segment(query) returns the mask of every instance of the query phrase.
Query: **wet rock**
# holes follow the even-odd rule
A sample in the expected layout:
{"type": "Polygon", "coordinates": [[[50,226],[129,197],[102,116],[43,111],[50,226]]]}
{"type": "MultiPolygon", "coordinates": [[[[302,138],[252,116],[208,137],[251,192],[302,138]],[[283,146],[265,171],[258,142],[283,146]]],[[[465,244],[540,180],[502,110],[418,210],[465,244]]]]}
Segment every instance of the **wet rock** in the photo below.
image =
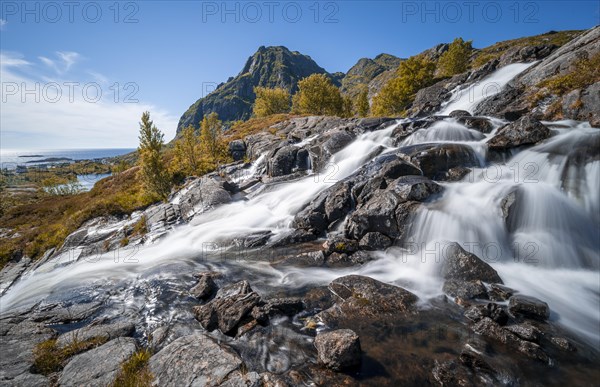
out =
{"type": "Polygon", "coordinates": [[[520,339],[517,335],[508,330],[504,329],[497,323],[488,317],[484,317],[472,327],[475,333],[482,335],[507,345],[531,358],[545,362],[549,361],[546,353],[542,350],[540,346],[534,343],[520,339]]]}
{"type": "Polygon", "coordinates": [[[325,333],[318,334],[315,339],[315,346],[317,349],[319,362],[329,368],[337,371],[356,367],[361,364],[361,350],[359,337],[355,332],[349,329],[341,329],[325,333]]]}
{"type": "Polygon", "coordinates": [[[484,117],[462,117],[457,119],[458,122],[462,124],[468,128],[473,129],[486,134],[490,133],[494,130],[494,126],[488,118],[484,117]]]}
{"type": "Polygon", "coordinates": [[[149,362],[149,368],[154,376],[154,384],[161,386],[204,386],[239,385],[226,383],[229,381],[239,380],[243,375],[243,361],[233,350],[223,345],[218,344],[214,339],[202,334],[194,334],[179,338],[165,347],[151,358],[149,362]]]}
{"type": "Polygon", "coordinates": [[[307,242],[313,241],[318,238],[315,233],[308,230],[301,229],[297,230],[294,230],[286,234],[282,237],[278,239],[274,242],[269,244],[272,247],[281,247],[307,242]]]}
{"type": "Polygon", "coordinates": [[[197,284],[190,290],[190,294],[195,297],[199,299],[205,299],[209,297],[216,291],[217,287],[211,275],[204,274],[199,277],[197,284]]]}
{"type": "Polygon", "coordinates": [[[351,184],[347,182],[340,182],[333,187],[335,187],[325,200],[324,210],[328,225],[346,216],[353,206],[353,202],[351,192],[351,184]]]}
{"type": "Polygon", "coordinates": [[[102,302],[90,302],[88,303],[81,303],[68,306],[54,305],[48,309],[36,312],[31,316],[31,320],[38,322],[42,321],[48,324],[77,322],[85,319],[91,316],[99,310],[102,305],[102,302]]]}
{"type": "Polygon", "coordinates": [[[309,156],[308,151],[297,146],[293,145],[287,145],[270,152],[267,156],[267,175],[270,177],[276,177],[288,175],[296,172],[308,170],[308,162],[309,156]]]}
{"type": "Polygon", "coordinates": [[[246,152],[246,146],[243,140],[234,140],[229,143],[229,150],[232,157],[235,161],[243,160],[245,156],[246,152]]]}
{"type": "Polygon", "coordinates": [[[452,182],[459,181],[461,180],[471,172],[471,169],[463,167],[457,167],[449,169],[446,175],[446,181],[450,181],[452,182]]]}
{"type": "Polygon", "coordinates": [[[566,351],[573,352],[577,350],[575,346],[567,339],[562,337],[553,337],[549,339],[551,343],[562,350],[566,351]]]}
{"type": "Polygon", "coordinates": [[[257,232],[247,235],[242,238],[238,238],[234,240],[234,243],[240,247],[249,248],[254,248],[258,247],[263,246],[267,243],[273,234],[271,231],[267,230],[265,231],[261,231],[257,232]]]}
{"type": "Polygon", "coordinates": [[[455,110],[450,113],[449,112],[449,116],[453,118],[466,117],[470,117],[471,115],[472,114],[467,111],[463,110],[455,110]]]}
{"type": "Polygon", "coordinates": [[[106,386],[112,383],[120,369],[121,364],[134,354],[136,350],[136,341],[132,338],[118,338],[108,342],[101,346],[73,357],[66,365],[58,381],[59,385],[64,386],[106,386]]]}
{"type": "Polygon", "coordinates": [[[515,324],[507,326],[504,329],[508,330],[516,335],[520,338],[524,340],[535,342],[539,342],[542,335],[542,333],[539,329],[532,325],[528,323],[522,323],[520,324],[515,324]]]}
{"type": "Polygon", "coordinates": [[[344,253],[342,253],[334,252],[327,257],[327,266],[335,268],[336,267],[344,267],[351,266],[351,263],[350,263],[348,254],[344,253]]]}
{"type": "Polygon", "coordinates": [[[400,153],[421,170],[425,176],[435,180],[442,180],[446,179],[446,175],[449,170],[456,167],[474,167],[479,166],[480,162],[472,147],[461,144],[418,144],[401,148],[400,153]]]}
{"type": "Polygon", "coordinates": [[[379,232],[391,238],[395,238],[399,236],[398,229],[395,219],[395,210],[398,204],[398,199],[392,194],[387,194],[375,195],[372,199],[362,205],[354,212],[350,216],[345,228],[345,235],[351,239],[360,240],[363,236],[369,232],[379,232]]]}
{"type": "Polygon", "coordinates": [[[361,239],[359,243],[359,247],[364,250],[384,250],[392,245],[392,240],[388,237],[378,232],[367,232],[361,239]]]}
{"type": "Polygon", "coordinates": [[[450,360],[442,363],[436,361],[435,365],[432,371],[432,375],[435,381],[441,386],[474,386],[478,385],[475,381],[473,375],[468,368],[461,364],[459,364],[455,361],[450,360]]]}
{"type": "Polygon", "coordinates": [[[337,278],[329,284],[329,288],[337,299],[341,312],[354,317],[363,316],[392,315],[412,311],[417,299],[415,295],[402,288],[384,283],[371,278],[357,275],[351,275],[337,278]]]}
{"type": "Polygon", "coordinates": [[[454,242],[449,244],[445,247],[443,256],[444,262],[442,268],[442,274],[443,278],[448,280],[475,281],[479,280],[490,283],[503,283],[497,272],[488,264],[484,262],[475,255],[464,250],[459,244],[454,242]]]}
{"type": "Polygon", "coordinates": [[[303,302],[307,310],[315,309],[324,310],[331,307],[334,302],[330,290],[326,287],[318,287],[309,290],[305,295],[303,299],[303,302]]]}
{"type": "Polygon", "coordinates": [[[322,266],[325,262],[326,257],[323,251],[315,251],[313,252],[303,253],[285,258],[282,262],[282,264],[287,265],[303,267],[317,267],[322,266]]]}
{"type": "Polygon", "coordinates": [[[359,246],[357,241],[340,237],[334,237],[329,239],[324,243],[323,247],[325,250],[326,254],[339,253],[351,254],[357,251],[359,246]]]}
{"type": "Polygon", "coordinates": [[[85,341],[94,338],[106,338],[108,341],[120,337],[131,336],[135,330],[135,325],[130,322],[118,322],[112,324],[92,325],[77,329],[58,336],[57,344],[60,348],[66,346],[76,341],[85,341]]]}
{"type": "Polygon", "coordinates": [[[402,176],[417,175],[422,175],[422,171],[415,166],[410,163],[400,159],[397,159],[385,164],[380,173],[379,176],[387,180],[394,180],[402,176]]]}
{"type": "Polygon", "coordinates": [[[517,294],[513,296],[509,299],[509,310],[512,315],[517,316],[523,316],[529,318],[540,320],[547,320],[550,315],[550,310],[548,304],[534,297],[517,294]]]}
{"type": "Polygon", "coordinates": [[[459,298],[464,300],[479,299],[487,299],[487,292],[485,286],[479,281],[445,280],[442,290],[447,294],[452,297],[459,298]]]}
{"type": "Polygon", "coordinates": [[[443,187],[423,176],[402,176],[391,183],[388,189],[398,196],[401,201],[424,201],[433,195],[443,191],[443,187]]]}
{"type": "Polygon", "coordinates": [[[26,257],[21,257],[18,261],[14,262],[8,262],[0,271],[0,296],[12,285],[14,281],[18,279],[25,270],[30,266],[32,262],[30,258],[26,257]]]}
{"type": "Polygon", "coordinates": [[[515,292],[514,290],[503,285],[499,284],[490,284],[488,291],[488,295],[491,301],[505,301],[509,299],[515,292]]]}
{"type": "Polygon", "coordinates": [[[472,321],[477,322],[484,318],[484,317],[488,317],[500,325],[505,325],[508,321],[509,317],[502,307],[497,304],[493,303],[474,305],[468,308],[465,312],[465,316],[472,321]]]}
{"type": "Polygon", "coordinates": [[[525,116],[514,122],[499,129],[496,135],[487,143],[489,149],[501,150],[516,147],[521,145],[534,144],[550,137],[550,130],[544,125],[530,116],[525,116]]]}
{"type": "Polygon", "coordinates": [[[204,328],[210,331],[218,328],[223,334],[232,334],[243,318],[247,316],[260,301],[260,296],[251,289],[247,281],[241,281],[235,284],[230,285],[220,289],[214,299],[206,304],[194,307],[194,313],[196,318],[204,328]]]}
{"type": "Polygon", "coordinates": [[[301,298],[276,298],[268,300],[264,305],[254,307],[251,314],[254,319],[262,323],[267,322],[270,317],[277,316],[293,316],[304,309],[304,304],[301,298]]]}
{"type": "Polygon", "coordinates": [[[231,191],[232,189],[225,180],[215,173],[203,176],[203,177],[193,180],[185,186],[184,190],[179,197],[179,206],[181,214],[184,220],[189,220],[196,214],[217,206],[228,203],[232,201],[231,191]]]}

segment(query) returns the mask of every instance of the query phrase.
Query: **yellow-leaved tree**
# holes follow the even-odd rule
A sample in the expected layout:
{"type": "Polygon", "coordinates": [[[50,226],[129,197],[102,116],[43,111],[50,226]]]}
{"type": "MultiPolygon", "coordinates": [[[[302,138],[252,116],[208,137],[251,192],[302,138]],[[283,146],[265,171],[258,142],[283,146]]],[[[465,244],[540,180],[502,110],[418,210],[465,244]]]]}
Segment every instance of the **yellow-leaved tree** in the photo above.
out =
{"type": "Polygon", "coordinates": [[[214,112],[207,115],[205,115],[201,123],[201,130],[200,139],[201,149],[203,153],[203,157],[207,162],[207,166],[209,170],[214,170],[222,163],[229,161],[230,157],[228,153],[227,143],[225,141],[223,137],[223,128],[222,123],[219,119],[217,113],[214,112]]]}
{"type": "Polygon", "coordinates": [[[288,90],[281,88],[275,88],[255,87],[254,92],[256,95],[256,99],[253,108],[253,113],[255,117],[266,117],[275,114],[288,113],[291,107],[290,102],[291,97],[288,90]]]}
{"type": "Polygon", "coordinates": [[[171,178],[161,152],[164,145],[164,134],[151,122],[149,112],[144,112],[141,119],[139,138],[139,147],[138,147],[141,178],[146,192],[151,195],[164,200],[169,196],[171,188],[171,178]]]}
{"type": "Polygon", "coordinates": [[[355,103],[357,113],[359,117],[364,117],[368,116],[370,108],[368,96],[368,87],[365,85],[360,91],[356,98],[355,103]]]}
{"type": "Polygon", "coordinates": [[[428,59],[422,56],[414,56],[400,63],[396,73],[396,77],[387,82],[377,95],[373,98],[373,102],[371,108],[374,116],[389,116],[402,115],[412,102],[417,91],[431,84],[434,78],[435,63],[428,59]]]}
{"type": "Polygon", "coordinates": [[[302,114],[326,115],[337,116],[344,116],[344,101],[339,90],[325,74],[313,74],[298,82],[298,91],[293,98],[293,111],[302,114]]]}
{"type": "Polygon", "coordinates": [[[443,77],[448,77],[465,72],[468,68],[470,57],[472,50],[472,41],[465,41],[461,38],[456,38],[449,46],[448,50],[441,56],[438,62],[438,74],[443,77]]]}

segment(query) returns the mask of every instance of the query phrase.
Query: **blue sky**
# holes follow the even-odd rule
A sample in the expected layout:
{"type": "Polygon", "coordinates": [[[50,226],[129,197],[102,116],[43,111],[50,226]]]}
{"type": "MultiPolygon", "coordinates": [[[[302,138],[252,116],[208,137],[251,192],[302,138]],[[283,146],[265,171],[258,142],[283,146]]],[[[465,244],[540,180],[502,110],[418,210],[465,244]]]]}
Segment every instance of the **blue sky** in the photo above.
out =
{"type": "Polygon", "coordinates": [[[115,1],[40,2],[2,1],[0,15],[2,87],[1,148],[136,147],[138,123],[142,111],[149,109],[167,139],[172,138],[178,118],[195,100],[240,71],[245,61],[261,45],[283,45],[308,55],[328,71],[347,71],[360,57],[373,57],[383,52],[406,58],[441,42],[447,42],[458,36],[474,41],[474,47],[484,47],[497,41],[542,33],[552,30],[585,29],[600,24],[599,1],[551,1],[451,1],[447,2],[379,1],[258,1],[254,2],[170,1],[115,1]]]}

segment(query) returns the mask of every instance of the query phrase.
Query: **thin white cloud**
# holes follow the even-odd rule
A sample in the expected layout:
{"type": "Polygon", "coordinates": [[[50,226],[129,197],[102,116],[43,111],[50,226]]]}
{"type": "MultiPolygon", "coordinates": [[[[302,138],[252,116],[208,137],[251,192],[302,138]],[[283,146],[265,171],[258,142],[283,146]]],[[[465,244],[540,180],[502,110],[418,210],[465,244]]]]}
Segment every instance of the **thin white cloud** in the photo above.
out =
{"type": "Polygon", "coordinates": [[[5,30],[5,26],[7,25],[7,21],[4,19],[0,19],[0,31],[3,30],[5,30]]]}
{"type": "Polygon", "coordinates": [[[97,82],[101,84],[107,84],[108,82],[108,78],[102,74],[92,70],[87,71],[87,73],[97,82]]]}
{"type": "Polygon", "coordinates": [[[69,71],[74,64],[79,60],[81,56],[76,52],[67,52],[57,51],[55,54],[57,58],[54,60],[43,56],[39,56],[40,61],[50,68],[54,70],[57,74],[63,74],[69,71]]]}
{"type": "MultiPolygon", "coordinates": [[[[3,83],[0,123],[0,138],[3,148],[79,148],[136,147],[138,143],[138,125],[143,111],[150,111],[152,119],[165,135],[166,140],[174,137],[178,118],[150,103],[126,103],[122,101],[114,102],[114,95],[110,89],[102,88],[103,98],[96,102],[84,97],[83,89],[86,80],[80,80],[80,86],[74,88],[71,100],[68,87],[57,81],[62,94],[57,95],[56,88],[38,80],[46,77],[36,68],[37,74],[20,71],[31,64],[16,54],[1,52],[2,64],[0,70],[3,83]],[[17,92],[6,93],[5,85],[12,84],[18,88],[17,92]],[[38,90],[33,94],[22,93],[23,87],[27,90],[38,90]]],[[[95,95],[92,88],[90,95],[95,95]]]]}

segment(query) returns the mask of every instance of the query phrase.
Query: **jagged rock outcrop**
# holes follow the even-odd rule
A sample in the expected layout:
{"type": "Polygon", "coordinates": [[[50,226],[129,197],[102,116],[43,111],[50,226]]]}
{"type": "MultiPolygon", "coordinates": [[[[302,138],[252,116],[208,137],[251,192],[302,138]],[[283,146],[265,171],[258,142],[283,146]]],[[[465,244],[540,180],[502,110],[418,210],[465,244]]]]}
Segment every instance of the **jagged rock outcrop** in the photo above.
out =
{"type": "Polygon", "coordinates": [[[182,116],[178,124],[178,132],[190,125],[197,129],[203,117],[212,112],[216,112],[222,121],[232,121],[250,118],[253,103],[256,97],[252,88],[257,86],[273,88],[280,87],[295,93],[298,81],[312,74],[328,74],[325,70],[316,64],[309,56],[303,55],[296,51],[291,51],[282,46],[265,47],[261,46],[248,60],[238,75],[225,83],[220,85],[211,93],[195,102],[182,116]]]}

